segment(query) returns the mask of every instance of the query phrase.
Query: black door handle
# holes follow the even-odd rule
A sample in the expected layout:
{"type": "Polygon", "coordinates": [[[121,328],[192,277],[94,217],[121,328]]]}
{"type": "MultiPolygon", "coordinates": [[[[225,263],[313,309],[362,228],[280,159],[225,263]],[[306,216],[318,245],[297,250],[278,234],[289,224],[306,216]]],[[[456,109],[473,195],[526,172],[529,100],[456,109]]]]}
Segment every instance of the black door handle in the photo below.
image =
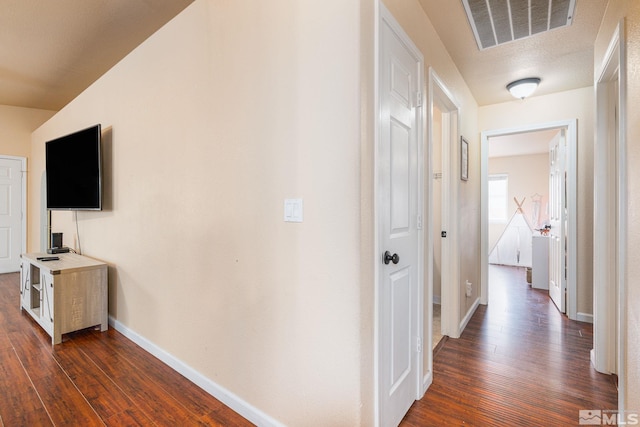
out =
{"type": "Polygon", "coordinates": [[[384,263],[388,265],[390,261],[391,262],[394,264],[398,264],[399,260],[399,256],[396,254],[391,255],[389,251],[385,251],[384,256],[384,263]]]}

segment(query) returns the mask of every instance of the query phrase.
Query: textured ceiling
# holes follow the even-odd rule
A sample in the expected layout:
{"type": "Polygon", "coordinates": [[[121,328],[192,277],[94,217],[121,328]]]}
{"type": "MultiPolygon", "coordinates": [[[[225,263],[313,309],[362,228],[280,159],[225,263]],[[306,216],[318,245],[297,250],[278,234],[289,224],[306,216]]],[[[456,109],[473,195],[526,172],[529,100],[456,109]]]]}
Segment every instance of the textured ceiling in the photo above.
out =
{"type": "Polygon", "coordinates": [[[432,23],[479,105],[485,105],[514,100],[505,88],[509,82],[528,77],[540,77],[542,81],[535,95],[541,95],[589,86],[593,85],[593,46],[608,0],[577,0],[572,24],[523,39],[513,41],[480,51],[476,42],[461,0],[418,0],[432,23]]]}
{"type": "Polygon", "coordinates": [[[535,131],[524,133],[509,135],[497,136],[489,138],[488,158],[497,157],[514,156],[523,155],[549,153],[549,142],[560,132],[557,128],[551,130],[535,131]]]}
{"type": "MultiPolygon", "coordinates": [[[[158,29],[190,4],[191,0],[0,0],[0,104],[59,110],[158,29]]],[[[593,44],[608,0],[578,0],[572,25],[521,40],[479,51],[463,7],[461,0],[419,0],[479,104],[484,105],[512,100],[505,87],[511,80],[538,75],[542,82],[537,94],[544,94],[593,85],[593,44]]]]}
{"type": "Polygon", "coordinates": [[[190,4],[194,0],[0,0],[0,104],[54,110],[59,110],[141,43],[190,4]]]}

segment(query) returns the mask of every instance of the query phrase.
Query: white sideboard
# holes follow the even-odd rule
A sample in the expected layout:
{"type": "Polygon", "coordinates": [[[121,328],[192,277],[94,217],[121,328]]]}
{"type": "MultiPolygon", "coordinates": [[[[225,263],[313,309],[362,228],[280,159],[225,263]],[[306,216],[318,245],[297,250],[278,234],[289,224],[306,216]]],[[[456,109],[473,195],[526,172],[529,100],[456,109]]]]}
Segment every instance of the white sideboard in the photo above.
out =
{"type": "Polygon", "coordinates": [[[52,344],[62,343],[62,335],[71,332],[99,325],[102,332],[108,330],[108,273],[106,264],[88,257],[71,253],[51,255],[44,253],[29,253],[21,255],[20,286],[20,307],[30,315],[52,338],[52,344]],[[59,260],[44,261],[38,258],[57,256],[59,260]]]}

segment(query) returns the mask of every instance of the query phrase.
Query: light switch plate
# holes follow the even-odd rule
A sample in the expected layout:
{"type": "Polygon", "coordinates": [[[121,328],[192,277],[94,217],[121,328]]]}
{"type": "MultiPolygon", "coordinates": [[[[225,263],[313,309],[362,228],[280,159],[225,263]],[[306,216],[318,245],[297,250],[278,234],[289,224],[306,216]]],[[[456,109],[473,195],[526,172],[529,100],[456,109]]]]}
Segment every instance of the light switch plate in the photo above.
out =
{"type": "Polygon", "coordinates": [[[303,199],[285,199],[284,204],[284,222],[303,222],[303,199]]]}

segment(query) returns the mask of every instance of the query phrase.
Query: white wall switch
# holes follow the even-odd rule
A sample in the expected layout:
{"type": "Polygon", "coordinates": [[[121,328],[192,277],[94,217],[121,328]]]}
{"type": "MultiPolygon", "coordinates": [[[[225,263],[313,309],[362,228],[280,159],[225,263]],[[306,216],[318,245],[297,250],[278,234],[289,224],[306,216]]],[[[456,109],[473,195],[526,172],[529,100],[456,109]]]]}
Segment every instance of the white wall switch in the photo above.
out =
{"type": "Polygon", "coordinates": [[[303,222],[303,199],[285,199],[284,204],[284,222],[303,222]]]}

